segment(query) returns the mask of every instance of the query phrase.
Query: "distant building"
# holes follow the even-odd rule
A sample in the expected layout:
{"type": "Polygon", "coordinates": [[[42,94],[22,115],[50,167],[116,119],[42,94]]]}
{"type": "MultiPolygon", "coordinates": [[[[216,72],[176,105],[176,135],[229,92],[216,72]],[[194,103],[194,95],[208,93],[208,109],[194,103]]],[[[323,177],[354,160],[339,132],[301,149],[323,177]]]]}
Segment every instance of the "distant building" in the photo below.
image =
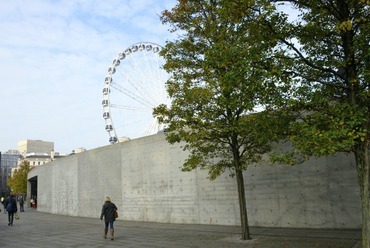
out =
{"type": "Polygon", "coordinates": [[[54,151],[54,142],[45,141],[39,140],[23,140],[18,142],[18,150],[10,150],[4,153],[0,153],[0,197],[5,196],[10,194],[10,189],[8,186],[8,178],[11,177],[13,171],[17,169],[21,165],[24,160],[28,161],[30,166],[38,166],[52,161],[61,157],[67,156],[54,151]]]}
{"type": "Polygon", "coordinates": [[[45,141],[39,140],[23,140],[18,142],[18,150],[20,154],[29,153],[46,153],[50,154],[54,149],[54,142],[45,141]]]}
{"type": "Polygon", "coordinates": [[[8,179],[11,175],[12,169],[16,168],[19,156],[19,152],[16,150],[10,150],[2,154],[0,151],[0,194],[1,196],[5,196],[9,194],[10,193],[10,189],[8,186],[8,179]]]}
{"type": "Polygon", "coordinates": [[[63,157],[67,155],[64,155],[57,153],[59,152],[54,152],[54,142],[45,141],[39,140],[23,140],[19,142],[18,143],[18,149],[20,156],[19,155],[18,165],[22,164],[23,159],[29,161],[29,165],[32,166],[38,166],[49,162],[60,157],[63,157]]]}

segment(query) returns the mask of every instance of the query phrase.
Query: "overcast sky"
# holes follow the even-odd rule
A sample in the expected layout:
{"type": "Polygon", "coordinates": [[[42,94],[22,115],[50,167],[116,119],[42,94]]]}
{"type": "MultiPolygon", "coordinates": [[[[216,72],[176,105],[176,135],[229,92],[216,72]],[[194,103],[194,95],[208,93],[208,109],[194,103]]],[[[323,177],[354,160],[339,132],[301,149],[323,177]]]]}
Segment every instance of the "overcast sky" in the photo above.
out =
{"type": "Polygon", "coordinates": [[[164,45],[166,40],[171,38],[171,34],[167,31],[167,27],[163,26],[158,15],[165,9],[171,9],[175,4],[176,0],[111,0],[107,1],[95,0],[14,0],[10,1],[2,1],[0,11],[0,114],[0,151],[5,152],[10,149],[17,149],[18,142],[25,139],[50,141],[54,142],[55,151],[69,154],[72,150],[82,147],[88,149],[109,145],[109,136],[104,129],[105,125],[102,115],[102,90],[108,67],[119,52],[137,42],[148,41],[164,45]]]}

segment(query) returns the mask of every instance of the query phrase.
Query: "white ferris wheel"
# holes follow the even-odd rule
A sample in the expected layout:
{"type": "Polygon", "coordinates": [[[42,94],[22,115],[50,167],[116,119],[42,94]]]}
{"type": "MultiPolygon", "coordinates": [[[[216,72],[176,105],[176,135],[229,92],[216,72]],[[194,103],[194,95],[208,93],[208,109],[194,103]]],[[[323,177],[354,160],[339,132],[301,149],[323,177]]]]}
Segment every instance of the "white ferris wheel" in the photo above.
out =
{"type": "Polygon", "coordinates": [[[156,119],[152,116],[153,108],[163,103],[168,104],[169,102],[165,88],[165,83],[168,79],[168,75],[162,67],[164,63],[164,59],[158,54],[162,47],[157,44],[149,42],[140,42],[130,46],[118,54],[112,63],[105,78],[103,90],[103,117],[105,121],[105,129],[109,135],[109,142],[113,144],[122,140],[136,138],[154,134],[163,129],[156,119]]]}

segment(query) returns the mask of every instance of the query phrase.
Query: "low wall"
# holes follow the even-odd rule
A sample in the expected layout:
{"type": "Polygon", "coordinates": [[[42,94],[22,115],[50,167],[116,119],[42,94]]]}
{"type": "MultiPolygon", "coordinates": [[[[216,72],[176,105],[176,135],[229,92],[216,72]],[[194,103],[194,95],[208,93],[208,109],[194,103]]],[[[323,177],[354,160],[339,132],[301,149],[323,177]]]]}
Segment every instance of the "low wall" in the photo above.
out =
{"type": "MultiPolygon", "coordinates": [[[[167,143],[163,133],[91,150],[59,159],[37,167],[29,173],[28,178],[32,180],[37,179],[38,211],[64,215],[92,217],[99,217],[104,197],[109,195],[118,208],[120,219],[139,221],[203,224],[240,225],[240,220],[236,179],[229,177],[227,173],[212,182],[207,177],[207,171],[196,170],[191,172],[183,172],[179,169],[186,158],[188,154],[181,149],[179,145],[171,145],[167,143]]],[[[353,159],[342,155],[338,156],[313,159],[297,166],[277,165],[269,165],[251,166],[244,174],[249,224],[253,226],[279,227],[334,228],[361,228],[361,208],[359,187],[353,159]]]]}

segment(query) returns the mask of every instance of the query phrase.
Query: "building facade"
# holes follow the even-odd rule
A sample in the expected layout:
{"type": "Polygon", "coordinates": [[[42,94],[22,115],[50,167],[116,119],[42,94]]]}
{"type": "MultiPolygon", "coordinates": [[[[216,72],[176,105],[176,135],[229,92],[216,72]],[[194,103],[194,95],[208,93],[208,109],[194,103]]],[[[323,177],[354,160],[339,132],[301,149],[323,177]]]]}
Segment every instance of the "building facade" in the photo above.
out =
{"type": "Polygon", "coordinates": [[[11,175],[13,169],[17,167],[18,160],[19,156],[19,152],[16,150],[10,150],[2,154],[0,151],[0,162],[1,160],[0,167],[0,195],[3,196],[9,195],[10,191],[10,189],[8,186],[8,179],[11,175]]]}
{"type": "MultiPolygon", "coordinates": [[[[109,195],[118,208],[120,219],[134,221],[141,221],[188,224],[240,225],[240,215],[238,199],[237,181],[226,172],[213,181],[209,180],[207,171],[199,169],[189,172],[184,172],[180,169],[190,153],[182,149],[183,143],[169,144],[162,133],[94,149],[53,161],[47,164],[35,167],[28,175],[27,196],[37,195],[37,205],[38,211],[64,215],[89,217],[96,218],[100,213],[104,197],[109,195]]],[[[291,166],[280,164],[263,164],[251,165],[243,172],[249,224],[253,226],[269,227],[357,229],[361,227],[361,207],[360,192],[354,158],[343,154],[332,156],[313,158],[299,165],[291,166]]]]}
{"type": "Polygon", "coordinates": [[[8,178],[10,178],[13,172],[21,165],[24,160],[28,161],[30,166],[33,167],[39,166],[59,158],[67,156],[54,151],[54,142],[45,141],[39,140],[23,140],[18,143],[18,150],[10,150],[6,152],[0,152],[0,197],[9,195],[11,191],[8,185],[8,178]]]}
{"type": "Polygon", "coordinates": [[[54,142],[45,141],[39,140],[23,140],[18,142],[18,151],[20,155],[19,157],[18,164],[19,165],[25,160],[29,161],[31,167],[32,166],[37,166],[42,165],[60,157],[64,157],[66,155],[62,155],[57,152],[54,152],[54,142]]]}
{"type": "Polygon", "coordinates": [[[21,155],[28,153],[46,153],[50,154],[54,149],[54,142],[45,141],[39,140],[23,140],[18,142],[18,150],[21,155]]]}

